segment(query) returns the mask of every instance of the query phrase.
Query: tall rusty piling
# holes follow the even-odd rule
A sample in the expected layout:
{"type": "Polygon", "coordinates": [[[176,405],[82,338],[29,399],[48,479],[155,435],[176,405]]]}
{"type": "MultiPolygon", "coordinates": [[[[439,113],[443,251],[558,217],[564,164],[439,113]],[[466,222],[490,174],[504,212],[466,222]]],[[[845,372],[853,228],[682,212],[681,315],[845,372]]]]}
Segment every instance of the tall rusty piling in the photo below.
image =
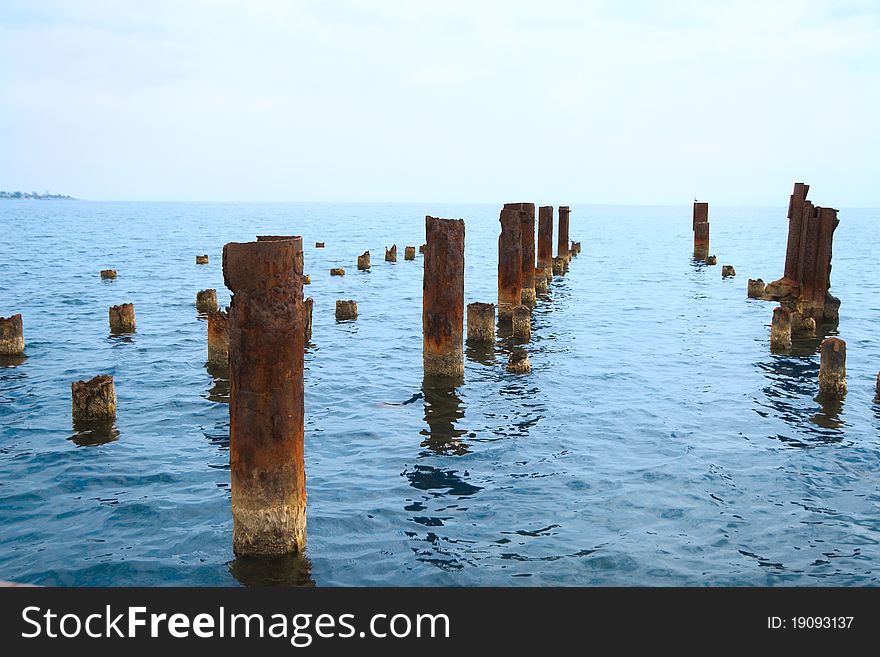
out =
{"type": "Polygon", "coordinates": [[[415,255],[416,251],[415,246],[405,246],[405,261],[411,261],[415,260],[415,255]]]}
{"type": "Polygon", "coordinates": [[[558,209],[559,218],[558,219],[559,226],[557,240],[557,256],[565,258],[567,261],[571,259],[569,252],[569,234],[570,212],[569,206],[560,206],[558,209]]]}
{"type": "Polygon", "coordinates": [[[695,201],[693,205],[693,227],[694,259],[699,260],[705,260],[709,253],[709,236],[710,232],[708,218],[708,202],[703,202],[695,201]]]}
{"type": "Polygon", "coordinates": [[[304,346],[311,342],[312,335],[312,321],[314,300],[311,296],[304,300],[303,309],[304,307],[303,318],[303,324],[304,346]]]}
{"type": "Polygon", "coordinates": [[[385,261],[390,262],[397,262],[397,247],[394,243],[391,248],[385,247],[385,261]]]}
{"type": "Polygon", "coordinates": [[[136,329],[136,322],[134,308],[133,304],[129,303],[109,307],[108,317],[111,332],[116,333],[133,333],[136,329]]]}
{"type": "Polygon", "coordinates": [[[536,254],[535,233],[536,229],[535,220],[535,203],[508,203],[504,205],[504,209],[520,211],[521,255],[522,260],[521,269],[521,288],[520,303],[530,306],[534,305],[536,301],[535,280],[534,272],[536,260],[536,254]]]}
{"type": "Polygon", "coordinates": [[[303,395],[304,335],[304,307],[302,285],[303,258],[301,237],[293,237],[246,243],[226,243],[223,252],[224,283],[233,293],[229,311],[230,461],[233,520],[233,548],[236,555],[279,555],[303,550],[306,538],[306,497],[303,443],[304,421],[303,395]]]}
{"type": "Polygon", "coordinates": [[[369,270],[371,265],[370,260],[370,254],[369,249],[362,254],[357,257],[357,269],[363,271],[369,270]]]}
{"type": "Polygon", "coordinates": [[[531,337],[531,313],[529,308],[525,305],[520,305],[513,308],[512,321],[512,334],[515,339],[528,341],[531,337]]]}
{"type": "Polygon", "coordinates": [[[522,295],[522,222],[521,218],[522,210],[503,208],[500,214],[501,231],[498,242],[498,320],[505,323],[511,321],[513,308],[521,303],[522,295]]]}
{"type": "Polygon", "coordinates": [[[464,315],[464,261],[465,223],[460,219],[449,219],[426,216],[426,246],[424,258],[423,289],[423,358],[425,374],[459,377],[464,375],[463,329],[464,315]]]}
{"type": "Polygon", "coordinates": [[[228,317],[227,313],[221,310],[208,312],[208,323],[207,335],[208,363],[212,365],[227,366],[228,364],[229,345],[228,322],[228,317]]]}
{"type": "Polygon", "coordinates": [[[87,381],[78,381],[71,383],[72,408],[73,421],[108,420],[116,417],[117,400],[112,375],[99,375],[87,381]]]}
{"type": "Polygon", "coordinates": [[[538,213],[537,242],[537,267],[541,268],[544,272],[547,283],[552,280],[553,273],[552,269],[553,251],[553,206],[540,206],[538,213]]]}
{"type": "Polygon", "coordinates": [[[216,289],[207,289],[197,292],[196,297],[196,308],[198,312],[203,313],[214,311],[218,309],[217,293],[216,289]]]}
{"type": "Polygon", "coordinates": [[[820,350],[819,388],[822,395],[832,397],[840,397],[846,394],[847,390],[845,360],[846,362],[846,342],[838,337],[829,337],[822,342],[820,350]]]}
{"type": "Polygon", "coordinates": [[[770,341],[771,351],[783,351],[789,349],[792,343],[791,337],[792,331],[792,319],[789,311],[786,307],[779,306],[774,309],[771,324],[770,341]]]}
{"type": "Polygon", "coordinates": [[[17,314],[7,318],[0,317],[0,355],[5,356],[19,356],[23,354],[25,347],[25,342],[23,336],[23,324],[21,314],[17,314]]]}
{"type": "Polygon", "coordinates": [[[473,302],[467,305],[467,341],[475,343],[492,343],[495,339],[495,305],[490,303],[473,302]]]}

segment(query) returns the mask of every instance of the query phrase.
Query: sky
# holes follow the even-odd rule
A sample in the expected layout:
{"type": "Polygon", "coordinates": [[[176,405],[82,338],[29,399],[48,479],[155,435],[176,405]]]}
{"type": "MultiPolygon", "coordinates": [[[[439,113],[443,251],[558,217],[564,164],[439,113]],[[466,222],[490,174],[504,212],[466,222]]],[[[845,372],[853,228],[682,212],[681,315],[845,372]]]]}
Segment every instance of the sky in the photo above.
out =
{"type": "Polygon", "coordinates": [[[556,204],[687,204],[695,197],[724,205],[786,206],[793,181],[807,182],[817,203],[835,207],[880,207],[880,3],[876,0],[589,1],[367,0],[150,0],[0,0],[0,189],[65,193],[92,200],[500,202],[529,199],[556,204]]]}

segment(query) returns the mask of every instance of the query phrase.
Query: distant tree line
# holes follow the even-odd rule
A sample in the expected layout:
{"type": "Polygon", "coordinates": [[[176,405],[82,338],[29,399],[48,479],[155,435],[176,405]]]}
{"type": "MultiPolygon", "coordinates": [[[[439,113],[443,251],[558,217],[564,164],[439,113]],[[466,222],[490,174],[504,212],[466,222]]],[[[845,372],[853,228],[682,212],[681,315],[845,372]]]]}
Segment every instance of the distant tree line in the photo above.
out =
{"type": "Polygon", "coordinates": [[[47,200],[76,200],[72,196],[57,194],[53,194],[48,191],[41,194],[37,192],[26,192],[16,191],[14,192],[0,191],[0,199],[24,199],[47,200]]]}

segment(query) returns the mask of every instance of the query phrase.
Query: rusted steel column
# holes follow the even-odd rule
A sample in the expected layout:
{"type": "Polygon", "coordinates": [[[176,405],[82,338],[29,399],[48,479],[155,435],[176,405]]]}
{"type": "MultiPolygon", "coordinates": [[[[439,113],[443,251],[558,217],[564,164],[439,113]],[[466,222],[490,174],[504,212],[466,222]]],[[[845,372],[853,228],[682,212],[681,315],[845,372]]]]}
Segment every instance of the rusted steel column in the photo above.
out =
{"type": "Polygon", "coordinates": [[[460,219],[449,219],[426,216],[426,246],[424,258],[423,287],[423,353],[424,371],[426,375],[462,376],[464,371],[463,331],[464,317],[464,263],[465,223],[460,219]]]}
{"type": "Polygon", "coordinates": [[[495,304],[474,302],[467,305],[467,337],[468,341],[479,343],[490,343],[494,342],[495,336],[495,304]]]}
{"type": "Polygon", "coordinates": [[[311,341],[312,333],[313,298],[309,297],[304,300],[303,326],[304,344],[306,345],[311,341]]]}
{"type": "Polygon", "coordinates": [[[237,555],[277,555],[299,551],[304,547],[306,536],[306,503],[303,443],[304,419],[303,415],[304,315],[302,284],[303,259],[301,237],[293,237],[247,243],[228,243],[223,250],[224,282],[233,293],[229,314],[230,443],[233,525],[233,549],[237,555]]]}
{"type": "Polygon", "coordinates": [[[228,365],[229,339],[228,328],[228,316],[226,312],[219,310],[208,313],[208,329],[207,333],[208,351],[208,363],[215,365],[219,365],[224,366],[228,365]]]}
{"type": "Polygon", "coordinates": [[[708,203],[695,201],[693,208],[694,255],[695,260],[705,260],[709,254],[709,237],[708,208],[708,203]]]}
{"type": "Polygon", "coordinates": [[[828,396],[844,396],[847,391],[845,360],[846,362],[846,344],[844,340],[834,337],[829,337],[822,342],[820,352],[819,389],[822,394],[828,396]]]}
{"type": "Polygon", "coordinates": [[[136,329],[136,324],[134,308],[132,303],[127,303],[109,307],[108,315],[111,332],[116,333],[133,333],[136,329]]]}
{"type": "Polygon", "coordinates": [[[779,306],[774,309],[771,323],[770,342],[772,352],[785,350],[791,347],[792,319],[789,311],[786,307],[779,306]]]}
{"type": "Polygon", "coordinates": [[[818,228],[814,283],[811,299],[817,307],[823,307],[830,287],[830,278],[833,234],[839,222],[836,209],[823,207],[818,209],[818,228]]]}
{"type": "Polygon", "coordinates": [[[552,280],[553,238],[553,206],[541,206],[538,212],[537,261],[537,267],[544,270],[546,279],[548,282],[552,280]]]}
{"type": "Polygon", "coordinates": [[[197,292],[196,299],[196,308],[198,312],[203,313],[214,311],[218,309],[217,294],[216,289],[207,289],[197,292]]]}
{"type": "Polygon", "coordinates": [[[113,379],[111,375],[99,375],[87,381],[79,381],[71,383],[72,405],[72,416],[74,421],[93,420],[105,420],[115,418],[117,403],[113,379]]]}
{"type": "Polygon", "coordinates": [[[794,281],[799,280],[799,264],[803,231],[804,209],[809,186],[803,183],[795,183],[788,210],[789,226],[784,273],[784,277],[794,281]]]}
{"type": "Polygon", "coordinates": [[[534,273],[536,256],[535,249],[535,203],[509,203],[504,205],[504,209],[520,210],[521,248],[522,263],[521,268],[521,293],[520,302],[528,306],[534,306],[536,299],[534,273]]]}
{"type": "Polygon", "coordinates": [[[500,212],[501,231],[498,242],[498,320],[504,322],[509,322],[512,315],[513,308],[521,303],[522,293],[522,277],[521,273],[522,259],[521,211],[517,209],[505,209],[500,212]]]}
{"type": "Polygon", "coordinates": [[[25,343],[23,336],[23,326],[21,314],[17,314],[7,318],[0,317],[0,355],[9,356],[18,356],[24,353],[25,343]]]}
{"type": "Polygon", "coordinates": [[[569,206],[560,206],[558,210],[559,216],[559,228],[557,242],[557,256],[570,260],[569,249],[569,230],[570,210],[569,206]]]}

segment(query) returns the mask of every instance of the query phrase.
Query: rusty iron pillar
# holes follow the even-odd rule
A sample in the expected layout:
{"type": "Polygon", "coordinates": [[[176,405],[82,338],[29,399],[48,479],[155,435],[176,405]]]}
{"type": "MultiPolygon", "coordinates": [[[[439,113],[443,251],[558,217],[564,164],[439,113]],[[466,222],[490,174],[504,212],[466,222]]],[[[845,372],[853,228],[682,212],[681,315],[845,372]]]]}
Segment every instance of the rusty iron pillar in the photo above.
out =
{"type": "Polygon", "coordinates": [[[306,498],[303,441],[304,426],[303,387],[304,345],[304,307],[302,285],[303,257],[301,237],[279,237],[248,243],[228,243],[223,250],[224,283],[233,293],[229,312],[230,454],[233,524],[233,550],[238,555],[279,555],[303,550],[306,538],[306,498]]]}
{"type": "Polygon", "coordinates": [[[464,324],[464,261],[465,227],[463,220],[426,216],[426,245],[424,257],[423,288],[423,361],[425,374],[460,377],[464,374],[463,328],[464,324]]]}
{"type": "Polygon", "coordinates": [[[536,257],[535,233],[536,229],[535,220],[535,203],[508,203],[503,206],[507,209],[520,210],[521,240],[521,255],[522,259],[521,270],[521,294],[520,303],[530,306],[534,306],[536,301],[535,278],[534,274],[536,257]]]}
{"type": "Polygon", "coordinates": [[[513,308],[521,304],[522,292],[522,223],[521,218],[522,210],[517,209],[503,208],[500,214],[501,231],[498,242],[498,303],[497,307],[499,322],[511,322],[513,308]]]}
{"type": "Polygon", "coordinates": [[[693,207],[694,258],[697,260],[704,260],[708,257],[709,251],[709,239],[710,231],[708,219],[708,202],[703,202],[695,201],[693,207]]]}
{"type": "Polygon", "coordinates": [[[538,212],[537,245],[537,267],[544,270],[547,282],[552,281],[553,237],[553,206],[541,206],[538,212]]]}
{"type": "Polygon", "coordinates": [[[570,210],[569,206],[560,206],[558,210],[559,216],[558,220],[559,226],[557,241],[557,257],[563,257],[567,260],[571,259],[569,252],[569,232],[570,210]]]}

